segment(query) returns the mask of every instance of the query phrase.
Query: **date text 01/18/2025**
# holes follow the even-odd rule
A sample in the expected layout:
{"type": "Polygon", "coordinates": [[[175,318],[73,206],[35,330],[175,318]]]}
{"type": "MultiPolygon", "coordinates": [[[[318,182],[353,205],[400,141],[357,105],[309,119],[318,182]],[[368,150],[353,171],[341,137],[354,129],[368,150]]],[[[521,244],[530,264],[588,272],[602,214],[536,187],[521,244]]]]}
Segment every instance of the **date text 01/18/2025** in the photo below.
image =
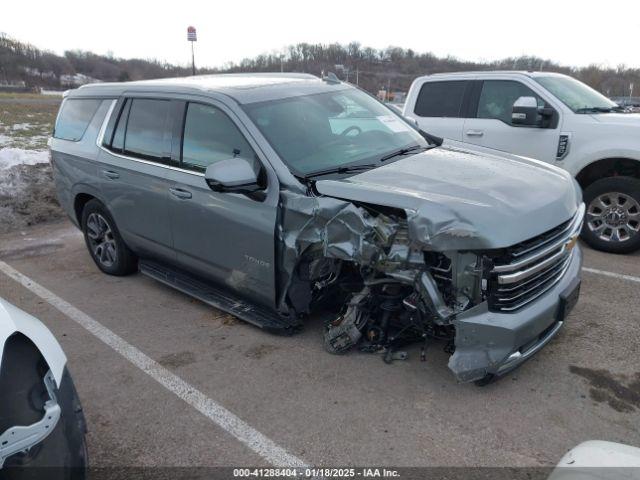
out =
{"type": "Polygon", "coordinates": [[[392,478],[401,476],[397,470],[382,468],[362,468],[358,469],[352,468],[310,468],[305,468],[237,468],[233,470],[233,474],[234,478],[251,477],[276,478],[375,478],[392,478]]]}

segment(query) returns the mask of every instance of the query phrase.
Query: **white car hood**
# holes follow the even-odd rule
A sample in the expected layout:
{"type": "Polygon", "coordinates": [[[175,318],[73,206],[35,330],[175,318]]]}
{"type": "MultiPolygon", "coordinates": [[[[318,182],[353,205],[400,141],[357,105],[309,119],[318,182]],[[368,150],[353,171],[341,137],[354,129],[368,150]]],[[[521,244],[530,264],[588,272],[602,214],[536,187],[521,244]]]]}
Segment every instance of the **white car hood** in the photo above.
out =
{"type": "Polygon", "coordinates": [[[547,480],[575,480],[580,479],[603,480],[637,480],[640,476],[640,449],[635,447],[614,442],[591,440],[582,443],[572,449],[564,455],[547,480]]]}
{"type": "Polygon", "coordinates": [[[591,117],[595,120],[600,123],[615,125],[636,126],[640,127],[640,113],[602,113],[600,114],[592,114],[591,117]]]}
{"type": "Polygon", "coordinates": [[[2,366],[4,347],[9,337],[16,333],[21,333],[31,340],[39,350],[47,363],[55,379],[58,386],[60,386],[64,369],[67,359],[62,349],[56,339],[44,324],[39,320],[14,306],[0,297],[0,367],[2,366]]]}

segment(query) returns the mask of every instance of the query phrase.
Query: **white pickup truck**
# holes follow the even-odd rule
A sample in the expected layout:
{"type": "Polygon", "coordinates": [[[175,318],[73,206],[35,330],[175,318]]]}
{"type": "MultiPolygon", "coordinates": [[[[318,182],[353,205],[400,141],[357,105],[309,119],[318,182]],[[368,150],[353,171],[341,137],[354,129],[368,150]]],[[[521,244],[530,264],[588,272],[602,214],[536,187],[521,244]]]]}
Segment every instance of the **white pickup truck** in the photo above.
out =
{"type": "Polygon", "coordinates": [[[489,148],[541,160],[563,168],[574,176],[582,188],[587,209],[582,237],[592,247],[609,252],[626,253],[640,249],[640,114],[627,113],[619,106],[588,86],[568,76],[544,72],[479,72],[436,74],[417,78],[412,84],[402,114],[414,120],[423,131],[443,137],[448,145],[481,150],[489,148]]]}

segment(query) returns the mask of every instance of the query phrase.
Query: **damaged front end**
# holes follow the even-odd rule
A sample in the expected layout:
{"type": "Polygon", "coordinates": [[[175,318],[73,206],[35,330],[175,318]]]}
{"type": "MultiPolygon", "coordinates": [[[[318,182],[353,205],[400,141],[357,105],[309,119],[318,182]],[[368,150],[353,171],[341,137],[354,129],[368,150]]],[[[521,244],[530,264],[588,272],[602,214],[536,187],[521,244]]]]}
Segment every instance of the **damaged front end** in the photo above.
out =
{"type": "MultiPolygon", "coordinates": [[[[281,215],[279,231],[280,298],[278,307],[282,314],[299,315],[322,310],[328,313],[324,341],[327,351],[338,355],[357,347],[361,351],[381,353],[386,362],[407,358],[403,346],[422,342],[422,360],[429,343],[437,340],[452,357],[448,365],[460,381],[475,381],[505,372],[501,365],[511,354],[510,367],[518,349],[531,347],[528,343],[544,333],[546,342],[553,313],[543,312],[545,316],[531,320],[526,313],[520,326],[525,331],[515,331],[507,324],[512,312],[492,310],[496,303],[493,286],[496,266],[512,253],[507,249],[487,250],[434,250],[434,242],[440,247],[449,243],[458,246],[474,234],[468,224],[451,222],[438,232],[417,236],[416,232],[424,232],[428,225],[404,209],[386,207],[316,195],[302,195],[283,190],[281,197],[281,215]]],[[[576,237],[582,217],[553,239],[555,243],[576,237]]],[[[554,263],[553,273],[562,277],[580,254],[567,256],[562,252],[565,270],[561,272],[554,263]]],[[[515,287],[526,290],[533,283],[515,287]]]]}

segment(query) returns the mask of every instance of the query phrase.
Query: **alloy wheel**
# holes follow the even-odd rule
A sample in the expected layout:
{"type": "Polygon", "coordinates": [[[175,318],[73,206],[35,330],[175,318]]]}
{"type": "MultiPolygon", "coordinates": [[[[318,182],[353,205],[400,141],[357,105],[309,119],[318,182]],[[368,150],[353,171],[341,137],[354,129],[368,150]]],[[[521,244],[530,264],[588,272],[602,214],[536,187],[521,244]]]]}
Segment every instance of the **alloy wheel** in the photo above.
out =
{"type": "Polygon", "coordinates": [[[589,204],[587,211],[587,225],[591,232],[601,240],[609,242],[626,242],[640,233],[640,204],[632,197],[623,193],[615,192],[608,192],[600,195],[594,198],[589,204]]]}
{"type": "Polygon", "coordinates": [[[88,239],[95,258],[105,267],[110,267],[117,261],[117,252],[115,240],[112,229],[107,220],[100,213],[92,213],[87,217],[86,226],[88,239]]]}

